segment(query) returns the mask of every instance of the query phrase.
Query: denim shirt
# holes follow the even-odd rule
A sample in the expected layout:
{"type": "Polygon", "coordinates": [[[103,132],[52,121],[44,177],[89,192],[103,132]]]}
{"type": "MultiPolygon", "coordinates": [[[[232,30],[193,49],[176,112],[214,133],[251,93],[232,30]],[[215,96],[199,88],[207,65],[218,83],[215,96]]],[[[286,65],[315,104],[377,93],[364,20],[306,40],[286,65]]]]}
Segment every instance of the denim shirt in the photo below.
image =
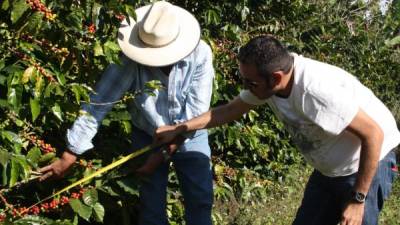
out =
{"type": "MultiPolygon", "coordinates": [[[[195,117],[209,110],[214,75],[214,71],[212,63],[212,53],[210,47],[201,40],[195,50],[188,56],[174,64],[168,76],[163,73],[160,68],[141,65],[131,60],[124,56],[122,58],[122,65],[111,64],[104,72],[101,79],[97,84],[95,90],[95,94],[90,95],[90,103],[83,105],[82,110],[88,113],[78,117],[71,128],[67,130],[66,139],[68,149],[77,154],[81,154],[89,149],[93,148],[92,140],[97,132],[98,128],[105,116],[113,108],[113,102],[120,100],[128,92],[134,93],[140,91],[134,98],[133,102],[128,106],[132,119],[132,123],[138,128],[150,135],[154,134],[155,129],[163,125],[169,125],[179,123],[195,117]],[[143,92],[146,83],[152,80],[159,80],[165,88],[152,91],[152,94],[143,92]]],[[[180,149],[191,150],[193,144],[202,141],[208,143],[206,130],[201,130],[191,134],[180,149]]],[[[199,151],[210,157],[210,151],[208,146],[204,149],[194,149],[194,151],[199,151]]]]}

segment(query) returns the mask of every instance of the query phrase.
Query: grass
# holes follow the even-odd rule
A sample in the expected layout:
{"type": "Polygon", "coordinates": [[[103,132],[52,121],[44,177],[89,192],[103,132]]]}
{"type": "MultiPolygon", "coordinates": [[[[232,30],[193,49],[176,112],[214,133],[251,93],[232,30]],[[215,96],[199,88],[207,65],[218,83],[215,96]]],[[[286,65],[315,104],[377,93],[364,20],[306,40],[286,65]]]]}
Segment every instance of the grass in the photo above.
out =
{"type": "Polygon", "coordinates": [[[380,225],[396,225],[400,224],[400,214],[399,216],[400,210],[400,177],[397,177],[397,179],[394,184],[392,192],[390,198],[386,201],[382,212],[380,218],[380,225]]]}
{"type": "MultiPolygon", "coordinates": [[[[268,186],[264,196],[260,199],[245,202],[235,199],[220,201],[216,200],[214,207],[214,216],[215,224],[228,225],[290,225],[292,222],[303,195],[304,187],[312,170],[308,167],[298,166],[292,169],[286,181],[268,186]]],[[[397,179],[394,184],[392,193],[389,199],[385,202],[385,206],[380,217],[380,225],[400,225],[400,179],[397,179]]]]}

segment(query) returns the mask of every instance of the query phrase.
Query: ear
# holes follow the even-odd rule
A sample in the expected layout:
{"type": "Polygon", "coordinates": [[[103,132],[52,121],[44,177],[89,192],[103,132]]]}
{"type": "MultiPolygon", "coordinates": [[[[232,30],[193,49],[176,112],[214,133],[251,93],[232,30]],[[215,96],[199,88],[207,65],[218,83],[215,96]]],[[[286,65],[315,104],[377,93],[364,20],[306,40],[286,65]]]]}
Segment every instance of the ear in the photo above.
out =
{"type": "Polygon", "coordinates": [[[272,75],[272,84],[273,86],[277,86],[280,85],[281,82],[284,74],[283,73],[282,71],[275,71],[277,72],[273,72],[272,75]]]}

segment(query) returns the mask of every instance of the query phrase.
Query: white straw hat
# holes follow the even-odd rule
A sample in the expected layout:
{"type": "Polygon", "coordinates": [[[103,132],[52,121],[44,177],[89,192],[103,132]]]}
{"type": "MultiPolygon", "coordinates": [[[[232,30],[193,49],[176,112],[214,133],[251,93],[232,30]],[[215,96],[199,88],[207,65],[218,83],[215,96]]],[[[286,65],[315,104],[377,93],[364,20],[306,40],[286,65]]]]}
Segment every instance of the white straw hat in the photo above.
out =
{"type": "Polygon", "coordinates": [[[135,10],[137,21],[130,17],[130,25],[125,19],[121,24],[118,34],[118,42],[124,54],[133,60],[143,65],[156,66],[166,66],[177,62],[191,53],[199,43],[200,37],[200,27],[198,22],[194,16],[184,9],[164,1],[160,1],[152,4],[141,7],[135,10]]]}

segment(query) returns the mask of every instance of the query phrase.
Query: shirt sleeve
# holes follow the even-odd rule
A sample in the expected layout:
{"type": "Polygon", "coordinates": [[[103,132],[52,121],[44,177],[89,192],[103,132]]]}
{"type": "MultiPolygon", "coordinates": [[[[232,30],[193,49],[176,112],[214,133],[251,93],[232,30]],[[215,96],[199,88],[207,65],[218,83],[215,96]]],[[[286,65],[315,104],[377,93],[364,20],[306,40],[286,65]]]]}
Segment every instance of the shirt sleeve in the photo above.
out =
{"type": "Polygon", "coordinates": [[[77,154],[81,154],[90,149],[93,148],[92,140],[97,132],[99,125],[106,115],[112,108],[116,101],[120,100],[126,91],[128,91],[134,81],[134,75],[137,71],[137,64],[134,62],[123,56],[122,59],[122,65],[110,64],[103,74],[100,80],[96,85],[94,93],[90,95],[90,102],[82,106],[82,110],[87,113],[78,117],[78,118],[74,123],[71,129],[67,130],[66,139],[68,148],[73,152],[77,154]]]}
{"type": "Polygon", "coordinates": [[[213,84],[214,74],[214,70],[212,62],[212,54],[211,50],[209,46],[203,42],[200,42],[200,48],[197,59],[199,61],[196,66],[193,77],[190,84],[190,88],[188,92],[186,97],[185,108],[185,118],[181,118],[184,120],[188,120],[201,114],[209,110],[211,100],[213,84]]]}
{"type": "Polygon", "coordinates": [[[246,103],[252,105],[261,105],[267,103],[267,101],[269,100],[265,99],[266,100],[260,99],[248,90],[242,90],[239,95],[240,99],[246,103]]]}
{"type": "Polygon", "coordinates": [[[66,139],[67,144],[67,148],[74,153],[79,155],[92,148],[93,148],[92,140],[97,132],[98,128],[98,124],[96,120],[92,115],[86,114],[87,115],[82,115],[77,118],[71,128],[67,130],[66,139]]]}
{"type": "Polygon", "coordinates": [[[334,135],[340,134],[351,122],[353,120],[359,109],[359,104],[356,97],[354,88],[349,84],[336,85],[332,84],[320,84],[312,90],[306,91],[303,97],[303,105],[304,115],[319,126],[325,131],[334,135]]]}

